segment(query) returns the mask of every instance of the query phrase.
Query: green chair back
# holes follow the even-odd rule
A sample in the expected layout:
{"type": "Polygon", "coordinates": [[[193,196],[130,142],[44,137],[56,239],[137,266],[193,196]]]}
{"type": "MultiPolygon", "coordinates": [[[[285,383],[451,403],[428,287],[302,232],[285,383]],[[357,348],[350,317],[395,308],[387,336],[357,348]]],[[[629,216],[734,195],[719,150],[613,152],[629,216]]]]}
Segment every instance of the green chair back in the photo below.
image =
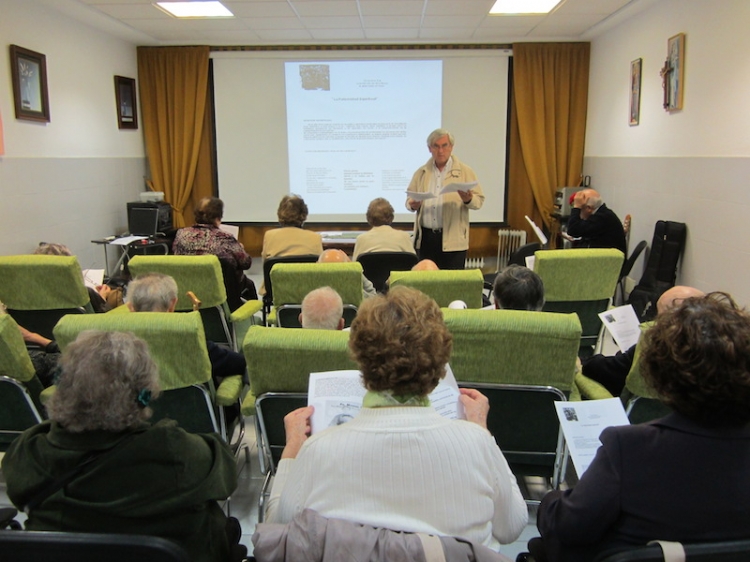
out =
{"type": "Polygon", "coordinates": [[[35,371],[18,326],[10,315],[0,314],[0,451],[5,451],[10,443],[23,431],[42,421],[44,411],[39,399],[42,386],[35,375],[35,371]]]}
{"type": "Polygon", "coordinates": [[[139,255],[134,257],[127,263],[133,278],[146,273],[159,273],[168,275],[174,278],[178,288],[178,299],[176,310],[181,311],[191,311],[193,304],[186,292],[192,291],[201,301],[203,308],[222,306],[226,304],[227,296],[219,260],[216,255],[182,256],[168,255],[164,256],[148,255],[139,255]]]}
{"type": "Polygon", "coordinates": [[[243,403],[243,413],[253,412],[255,398],[266,392],[300,392],[307,393],[310,372],[359,369],[356,363],[350,358],[348,349],[349,331],[287,328],[272,328],[253,325],[248,331],[243,344],[243,351],[247,361],[250,384],[250,393],[243,403]]]}
{"type": "Polygon", "coordinates": [[[464,310],[442,309],[446,324],[453,337],[453,348],[450,364],[457,381],[552,386],[568,395],[574,386],[575,366],[581,331],[581,325],[576,315],[510,310],[464,310]]]}
{"type": "Polygon", "coordinates": [[[67,315],[60,320],[54,331],[55,338],[63,351],[82,331],[91,330],[130,332],[142,339],[148,344],[150,354],[159,369],[160,383],[163,391],[182,388],[211,381],[211,366],[206,346],[206,340],[200,315],[197,311],[183,314],[148,312],[123,314],[67,315]]]}
{"type": "Polygon", "coordinates": [[[83,281],[82,271],[76,257],[72,256],[30,255],[0,256],[0,299],[17,322],[25,328],[49,338],[52,338],[52,329],[62,315],[72,313],[93,312],[88,293],[83,281]]]}
{"type": "Polygon", "coordinates": [[[306,295],[311,291],[320,287],[329,286],[338,292],[344,304],[359,306],[363,298],[362,266],[357,262],[345,263],[277,263],[270,272],[273,288],[273,300],[275,308],[287,304],[300,304],[306,295]]]}
{"type": "Polygon", "coordinates": [[[482,296],[484,285],[484,278],[481,270],[477,269],[465,270],[413,271],[392,271],[390,277],[390,287],[401,285],[412,287],[417,289],[434,299],[440,307],[446,308],[452,301],[459,300],[464,301],[469,309],[478,309],[482,307],[482,296]]]}
{"type": "Polygon", "coordinates": [[[568,249],[564,250],[540,250],[535,253],[534,271],[541,277],[544,284],[546,302],[592,301],[612,298],[615,290],[624,259],[623,253],[615,249],[568,249]]]}

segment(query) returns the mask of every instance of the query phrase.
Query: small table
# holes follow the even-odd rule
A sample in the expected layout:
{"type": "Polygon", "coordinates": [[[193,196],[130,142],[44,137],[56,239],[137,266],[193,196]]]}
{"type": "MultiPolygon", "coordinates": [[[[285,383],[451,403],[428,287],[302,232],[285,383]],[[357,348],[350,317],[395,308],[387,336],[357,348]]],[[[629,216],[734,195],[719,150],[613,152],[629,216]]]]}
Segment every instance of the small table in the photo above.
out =
{"type": "Polygon", "coordinates": [[[110,278],[115,274],[119,274],[133,255],[167,255],[170,251],[169,239],[157,237],[125,236],[121,237],[110,237],[102,239],[90,240],[93,244],[103,245],[105,256],[105,275],[110,278]],[[120,254],[117,262],[112,271],[109,267],[108,247],[113,246],[120,249],[120,254]]]}

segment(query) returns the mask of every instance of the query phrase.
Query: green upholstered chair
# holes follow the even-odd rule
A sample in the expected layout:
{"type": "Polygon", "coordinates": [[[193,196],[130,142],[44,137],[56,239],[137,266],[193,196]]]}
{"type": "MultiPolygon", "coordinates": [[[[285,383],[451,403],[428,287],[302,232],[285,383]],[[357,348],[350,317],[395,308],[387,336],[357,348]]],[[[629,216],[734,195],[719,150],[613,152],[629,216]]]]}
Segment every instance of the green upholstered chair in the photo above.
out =
{"type": "Polygon", "coordinates": [[[0,299],[6,306],[10,315],[23,327],[51,339],[54,326],[63,315],[75,313],[93,312],[88,293],[83,281],[82,271],[76,257],[72,256],[32,255],[0,256],[0,299]]]}
{"type": "Polygon", "coordinates": [[[273,308],[273,284],[270,273],[277,264],[286,263],[316,263],[320,255],[314,254],[305,254],[303,255],[296,255],[272,257],[265,259],[263,263],[263,289],[265,292],[262,298],[263,305],[262,309],[263,315],[263,325],[271,325],[275,320],[275,315],[271,320],[270,316],[273,308]]]}
{"type": "Polygon", "coordinates": [[[200,312],[207,338],[213,342],[226,344],[236,351],[246,330],[254,321],[254,315],[261,310],[262,304],[259,300],[249,301],[230,314],[221,266],[218,258],[214,255],[188,256],[177,256],[173,255],[161,256],[152,255],[143,257],[139,255],[132,258],[129,262],[130,273],[135,277],[148,273],[159,273],[168,275],[174,278],[178,287],[178,300],[175,311],[182,312],[193,310],[193,303],[186,293],[191,291],[201,302],[200,312]]]}
{"type": "MultiPolygon", "coordinates": [[[[68,315],[62,318],[53,331],[62,351],[84,330],[123,331],[131,332],[148,344],[150,354],[158,367],[162,395],[152,402],[155,420],[167,417],[177,420],[181,427],[190,432],[217,432],[227,441],[232,433],[226,425],[223,406],[231,406],[239,403],[242,387],[242,378],[240,374],[225,378],[218,389],[214,388],[202,320],[198,311],[182,314],[172,313],[144,312],[140,313],[84,315],[68,315]]],[[[235,442],[232,447],[237,450],[239,443],[235,442]]]]}
{"type": "Polygon", "coordinates": [[[250,391],[242,401],[242,414],[255,416],[260,466],[266,478],[259,499],[259,520],[263,520],[264,506],[270,484],[285,438],[283,423],[284,415],[295,408],[306,405],[309,375],[313,372],[359,369],[350,357],[348,349],[349,331],[267,327],[253,326],[248,331],[243,344],[243,351],[247,360],[250,383],[250,391]]]}
{"type": "Polygon", "coordinates": [[[632,366],[626,378],[625,387],[622,397],[624,401],[627,414],[631,424],[643,423],[667,415],[673,411],[662,402],[660,396],[648,385],[641,372],[640,360],[644,342],[648,336],[648,330],[654,322],[646,322],[641,325],[641,337],[637,345],[632,366]]]}
{"type": "Polygon", "coordinates": [[[484,278],[481,270],[477,269],[465,270],[413,271],[392,271],[390,278],[390,287],[400,285],[409,286],[417,289],[434,299],[440,307],[447,307],[452,301],[459,300],[464,301],[469,309],[478,309],[482,307],[482,297],[484,286],[484,278]]]}
{"type": "MultiPolygon", "coordinates": [[[[487,395],[490,401],[489,427],[517,477],[540,476],[546,478],[552,488],[557,488],[565,475],[566,449],[553,402],[575,395],[574,376],[581,329],[577,315],[508,310],[443,309],[445,322],[453,337],[453,349],[450,361],[451,368],[460,386],[478,388],[487,395]]],[[[528,503],[539,503],[528,497],[528,503]]]]}
{"type": "Polygon", "coordinates": [[[5,451],[10,443],[18,434],[42,421],[44,411],[39,400],[42,386],[37,377],[18,326],[10,315],[0,314],[0,451],[5,451]]]}
{"type": "Polygon", "coordinates": [[[602,324],[598,314],[605,311],[611,304],[624,259],[623,253],[615,249],[568,249],[566,250],[540,250],[535,253],[534,271],[542,278],[545,290],[545,304],[543,310],[549,312],[578,313],[582,328],[580,355],[585,357],[592,354],[599,345],[602,324]]]}
{"type": "Polygon", "coordinates": [[[274,289],[273,297],[274,309],[270,316],[270,322],[282,327],[300,327],[298,319],[302,301],[309,292],[320,287],[329,286],[338,292],[345,306],[344,316],[347,326],[350,325],[363,298],[363,268],[358,262],[349,262],[345,263],[279,263],[271,270],[270,275],[274,289]]]}

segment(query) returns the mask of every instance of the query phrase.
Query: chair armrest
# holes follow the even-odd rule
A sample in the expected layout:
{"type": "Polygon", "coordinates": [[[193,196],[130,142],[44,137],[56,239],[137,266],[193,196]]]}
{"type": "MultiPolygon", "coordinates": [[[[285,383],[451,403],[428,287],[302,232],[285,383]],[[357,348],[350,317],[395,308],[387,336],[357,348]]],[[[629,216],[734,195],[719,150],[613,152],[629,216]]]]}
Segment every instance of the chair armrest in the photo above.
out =
{"type": "Polygon", "coordinates": [[[596,381],[580,373],[576,373],[575,380],[575,386],[582,399],[605,399],[614,397],[605,387],[596,381]]]}
{"type": "Polygon", "coordinates": [[[243,383],[241,375],[232,375],[224,378],[220,384],[216,391],[216,401],[219,406],[227,407],[235,404],[239,401],[242,389],[243,383]]]}
{"type": "Polygon", "coordinates": [[[247,395],[243,398],[241,405],[241,412],[244,417],[254,416],[256,412],[255,405],[256,398],[252,391],[248,391],[247,395]]]}
{"type": "Polygon", "coordinates": [[[40,393],[39,397],[41,404],[46,404],[48,401],[56,391],[56,387],[57,386],[53,385],[47,388],[46,388],[40,393]]]}
{"type": "Polygon", "coordinates": [[[249,300],[233,312],[231,313],[230,318],[231,322],[235,323],[238,322],[242,322],[250,319],[253,315],[262,310],[263,304],[261,300],[249,300]]]}

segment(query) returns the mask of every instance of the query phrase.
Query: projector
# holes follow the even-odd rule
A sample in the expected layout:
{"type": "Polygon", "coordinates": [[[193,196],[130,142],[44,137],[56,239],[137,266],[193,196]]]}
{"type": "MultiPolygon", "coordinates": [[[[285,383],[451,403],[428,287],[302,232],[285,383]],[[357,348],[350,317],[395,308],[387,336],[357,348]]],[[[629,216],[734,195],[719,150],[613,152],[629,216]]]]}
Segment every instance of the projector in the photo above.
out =
{"type": "Polygon", "coordinates": [[[153,203],[160,202],[164,200],[164,192],[145,191],[147,192],[141,192],[139,196],[141,202],[148,203],[153,203]]]}

